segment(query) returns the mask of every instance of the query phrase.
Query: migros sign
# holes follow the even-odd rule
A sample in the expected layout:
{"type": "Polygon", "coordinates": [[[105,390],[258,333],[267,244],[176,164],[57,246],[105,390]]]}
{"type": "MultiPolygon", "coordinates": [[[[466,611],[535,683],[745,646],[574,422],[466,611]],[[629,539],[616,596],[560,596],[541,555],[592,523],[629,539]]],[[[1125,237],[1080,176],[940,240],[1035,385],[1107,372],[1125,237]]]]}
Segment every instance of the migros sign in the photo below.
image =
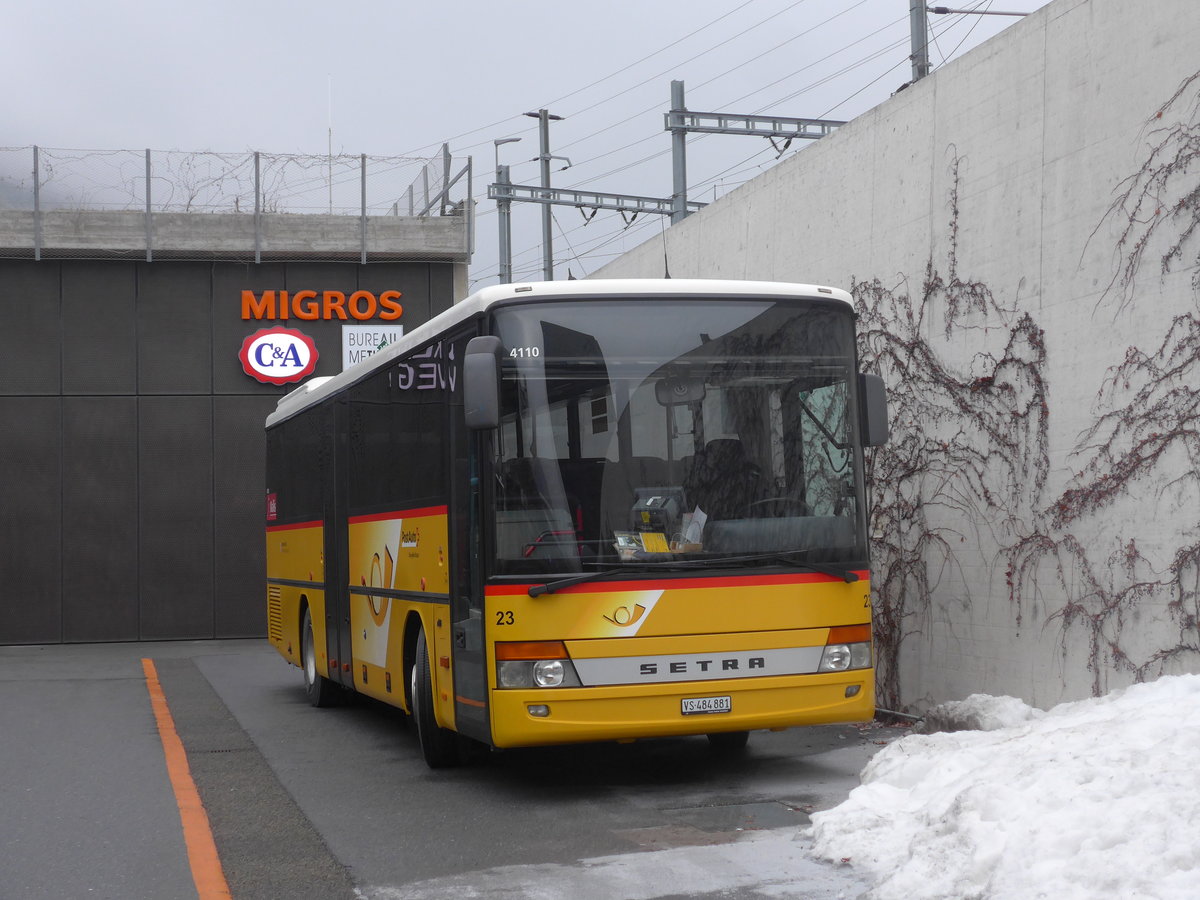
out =
{"type": "Polygon", "coordinates": [[[398,320],[403,315],[403,307],[399,301],[402,295],[400,291],[388,290],[377,294],[362,289],[354,292],[302,290],[291,293],[285,290],[267,290],[257,293],[251,290],[242,290],[241,295],[242,320],[287,320],[291,318],[310,321],[322,320],[363,321],[375,319],[390,321],[398,320]]]}

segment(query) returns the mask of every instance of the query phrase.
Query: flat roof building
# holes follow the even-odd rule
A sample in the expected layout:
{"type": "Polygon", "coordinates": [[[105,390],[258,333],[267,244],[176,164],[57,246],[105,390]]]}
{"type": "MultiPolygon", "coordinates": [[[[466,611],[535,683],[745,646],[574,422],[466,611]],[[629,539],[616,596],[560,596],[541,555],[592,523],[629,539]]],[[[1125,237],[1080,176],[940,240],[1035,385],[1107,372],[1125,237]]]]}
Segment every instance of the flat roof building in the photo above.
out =
{"type": "Polygon", "coordinates": [[[276,176],[274,194],[262,188],[264,171],[320,172],[320,159],[292,157],[208,159],[212,154],[128,154],[156,196],[125,201],[70,198],[63,190],[64,171],[78,173],[113,155],[21,148],[34,159],[34,190],[0,211],[0,581],[0,644],[250,637],[265,634],[262,530],[264,421],[282,395],[310,376],[334,375],[396,334],[419,325],[465,296],[472,227],[469,194],[469,162],[352,157],[332,180],[276,176]],[[253,335],[272,328],[298,332],[310,340],[314,358],[303,373],[259,346],[259,367],[244,351],[253,335]],[[231,176],[209,176],[209,193],[193,186],[188,202],[178,176],[189,156],[231,176]],[[407,170],[415,191],[373,181],[372,171],[407,170]],[[256,185],[244,194],[232,188],[238,178],[256,185]]]}

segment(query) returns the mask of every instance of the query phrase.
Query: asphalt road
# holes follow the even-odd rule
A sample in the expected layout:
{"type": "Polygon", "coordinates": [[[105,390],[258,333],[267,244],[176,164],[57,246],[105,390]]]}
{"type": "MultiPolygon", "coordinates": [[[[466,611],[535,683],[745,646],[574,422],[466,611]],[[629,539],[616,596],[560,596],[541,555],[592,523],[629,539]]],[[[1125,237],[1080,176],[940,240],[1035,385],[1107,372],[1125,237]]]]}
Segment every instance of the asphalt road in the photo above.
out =
{"type": "Polygon", "coordinates": [[[263,640],[0,648],[0,900],[87,898],[170,900],[197,896],[140,659],[153,659],[209,821],[229,889],[237,900],[304,898],[569,897],[573,898],[780,897],[853,897],[864,888],[851,871],[810,861],[800,830],[811,811],[837,805],[858,782],[858,773],[871,755],[900,732],[882,727],[832,726],[752,735],[748,751],[734,758],[715,758],[704,738],[491,753],[468,768],[432,771],[424,765],[413,733],[400,713],[367,700],[332,709],[312,709],[305,700],[299,670],[286,665],[263,640]]]}

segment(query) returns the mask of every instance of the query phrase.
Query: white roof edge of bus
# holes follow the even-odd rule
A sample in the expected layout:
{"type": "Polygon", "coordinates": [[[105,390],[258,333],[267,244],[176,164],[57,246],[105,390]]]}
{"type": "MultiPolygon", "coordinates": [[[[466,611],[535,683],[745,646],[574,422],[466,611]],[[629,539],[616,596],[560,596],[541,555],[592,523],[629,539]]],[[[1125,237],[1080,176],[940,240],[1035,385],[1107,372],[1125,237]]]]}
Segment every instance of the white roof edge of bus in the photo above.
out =
{"type": "Polygon", "coordinates": [[[780,282],[709,279],[584,279],[565,281],[513,283],[486,287],[469,296],[427,322],[404,334],[393,344],[336,375],[314,378],[280,398],[274,411],[265,419],[268,427],[279,423],[347,386],[419,345],[431,336],[470,318],[497,303],[507,300],[553,300],[574,295],[594,295],[628,293],[655,294],[742,294],[758,296],[825,296],[851,304],[850,294],[843,289],[820,285],[780,282]]]}

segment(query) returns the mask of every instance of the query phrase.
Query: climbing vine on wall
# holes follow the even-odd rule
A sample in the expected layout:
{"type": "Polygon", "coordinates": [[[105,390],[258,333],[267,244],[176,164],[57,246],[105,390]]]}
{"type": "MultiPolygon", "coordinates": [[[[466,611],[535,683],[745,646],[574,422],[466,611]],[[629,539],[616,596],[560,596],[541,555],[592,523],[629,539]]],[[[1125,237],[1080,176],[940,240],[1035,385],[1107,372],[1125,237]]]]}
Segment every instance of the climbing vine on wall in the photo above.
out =
{"type": "Polygon", "coordinates": [[[1149,151],[1138,170],[1123,182],[1105,220],[1119,222],[1119,233],[1115,247],[1117,263],[1105,297],[1124,309],[1133,299],[1138,274],[1148,254],[1159,256],[1159,269],[1164,275],[1183,264],[1194,266],[1193,287],[1200,292],[1200,162],[1200,75],[1200,71],[1185,79],[1173,95],[1154,114],[1147,123],[1149,151]]]}
{"type": "MultiPolygon", "coordinates": [[[[1154,350],[1128,347],[1121,362],[1110,368],[1095,399],[1096,420],[1078,438],[1073,457],[1083,465],[1046,511],[1043,529],[1012,547],[1009,580],[1018,611],[1026,600],[1046,599],[1049,587],[1067,600],[1048,617],[1061,625],[1064,645],[1068,634],[1081,627],[1088,636],[1088,660],[1094,694],[1105,690],[1107,671],[1125,671],[1138,680],[1164,672],[1171,661],[1195,660],[1200,649],[1200,315],[1200,142],[1200,75],[1190,75],[1146,123],[1147,152],[1140,167],[1119,186],[1117,197],[1092,236],[1094,241],[1104,225],[1116,225],[1114,274],[1102,299],[1120,314],[1130,312],[1144,264],[1156,258],[1160,277],[1191,268],[1192,310],[1162,319],[1166,326],[1154,350]],[[1098,551],[1076,537],[1076,530],[1128,508],[1132,501],[1139,512],[1098,565],[1090,557],[1098,551]],[[1143,635],[1129,635],[1126,627],[1149,603],[1162,604],[1179,632],[1174,642],[1146,644],[1143,635]],[[1191,522],[1189,529],[1172,528],[1166,545],[1149,560],[1131,534],[1137,528],[1153,532],[1159,515],[1171,523],[1191,522]]],[[[1148,306],[1140,314],[1154,317],[1159,311],[1148,306]]]]}
{"type": "Polygon", "coordinates": [[[892,441],[869,453],[880,706],[903,709],[899,665],[902,645],[929,624],[932,603],[969,603],[966,548],[980,548],[980,566],[1002,563],[1016,628],[1056,629],[1065,663],[1082,651],[1096,695],[1107,689],[1110,672],[1141,680],[1200,658],[1200,304],[1200,78],[1200,72],[1186,79],[1148,121],[1141,137],[1147,149],[1137,170],[1118,186],[1114,201],[1089,240],[1113,234],[1114,272],[1101,301],[1118,316],[1131,314],[1147,264],[1154,263],[1160,277],[1191,272],[1190,310],[1163,315],[1160,336],[1141,347],[1131,345],[1106,372],[1092,405],[1093,421],[1074,438],[1066,480],[1047,498],[1049,429],[1045,345],[1040,327],[1026,311],[1000,303],[987,284],[959,276],[959,158],[952,162],[947,252],[940,268],[930,256],[919,288],[903,277],[890,286],[878,278],[853,283],[864,369],[882,374],[889,387],[892,441]],[[965,359],[961,347],[979,348],[965,359]]]}
{"type": "Polygon", "coordinates": [[[875,560],[876,641],[880,706],[901,709],[899,658],[904,641],[925,626],[933,594],[943,580],[960,576],[960,547],[967,539],[966,529],[993,533],[990,542],[1012,533],[1031,510],[1048,474],[1047,440],[1048,410],[1044,377],[1045,350],[1042,332],[1028,315],[1002,306],[986,284],[960,277],[958,269],[958,160],[951,167],[949,242],[944,276],[929,258],[919,290],[913,293],[905,282],[890,288],[877,279],[852,284],[860,332],[860,354],[864,369],[882,375],[889,387],[890,443],[870,453],[871,523],[875,560]],[[960,341],[969,333],[980,348],[963,368],[955,368],[939,350],[938,341],[960,341]]]}

